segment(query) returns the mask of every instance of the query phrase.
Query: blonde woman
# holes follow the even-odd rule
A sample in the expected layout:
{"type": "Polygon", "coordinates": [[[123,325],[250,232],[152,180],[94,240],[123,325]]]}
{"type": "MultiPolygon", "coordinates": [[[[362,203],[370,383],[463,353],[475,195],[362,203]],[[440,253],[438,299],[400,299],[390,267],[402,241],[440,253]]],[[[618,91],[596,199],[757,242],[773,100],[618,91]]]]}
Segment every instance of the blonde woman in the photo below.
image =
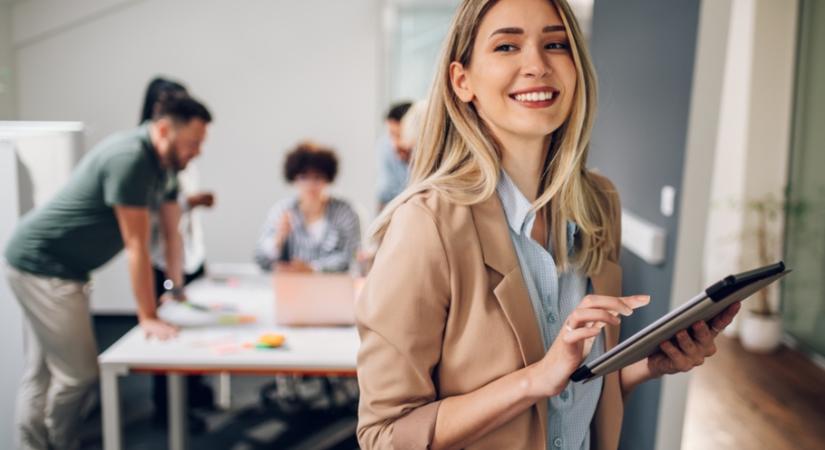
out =
{"type": "Polygon", "coordinates": [[[460,449],[617,449],[622,420],[623,400],[638,383],[669,373],[689,370],[714,352],[713,338],[736,314],[736,307],[726,310],[708,326],[703,323],[679,333],[678,342],[662,344],[661,352],[617,372],[585,384],[567,382],[571,373],[585,360],[599,355],[618,343],[620,318],[650,301],[646,296],[621,297],[619,198],[609,180],[586,170],[587,146],[596,106],[595,75],[577,23],[565,0],[465,0],[458,8],[447,38],[431,93],[408,188],[386,208],[373,227],[380,246],[356,313],[361,342],[358,363],[360,394],[358,436],[362,449],[460,449]]]}

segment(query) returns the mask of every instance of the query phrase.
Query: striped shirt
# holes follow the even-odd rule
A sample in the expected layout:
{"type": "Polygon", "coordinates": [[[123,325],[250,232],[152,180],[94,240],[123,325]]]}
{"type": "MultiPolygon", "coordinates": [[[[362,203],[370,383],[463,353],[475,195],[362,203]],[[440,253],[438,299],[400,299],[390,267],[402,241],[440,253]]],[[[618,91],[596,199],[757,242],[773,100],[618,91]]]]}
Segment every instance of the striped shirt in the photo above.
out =
{"type": "Polygon", "coordinates": [[[347,272],[361,241],[360,221],[357,214],[347,202],[334,198],[329,199],[324,216],[320,234],[316,236],[310,231],[298,206],[298,197],[292,197],[278,202],[269,211],[256,247],[255,259],[261,268],[271,271],[272,265],[280,261],[289,261],[298,260],[306,262],[317,272],[347,272]],[[275,238],[281,218],[288,210],[291,214],[291,230],[282,249],[276,245],[275,238]]]}
{"type": "MultiPolygon", "coordinates": [[[[518,189],[503,169],[497,188],[509,227],[510,234],[543,340],[545,351],[549,349],[559,332],[564,321],[590,290],[588,278],[578,270],[571,268],[564,272],[558,273],[552,252],[538,244],[531,236],[535,215],[528,200],[518,189]]],[[[574,450],[586,450],[590,448],[590,425],[601,394],[602,377],[584,384],[570,382],[560,394],[548,399],[547,450],[569,449],[574,450]]],[[[599,334],[586,360],[589,362],[604,352],[603,334],[599,334]]],[[[573,222],[567,222],[567,244],[572,256],[577,228],[573,222]]]]}

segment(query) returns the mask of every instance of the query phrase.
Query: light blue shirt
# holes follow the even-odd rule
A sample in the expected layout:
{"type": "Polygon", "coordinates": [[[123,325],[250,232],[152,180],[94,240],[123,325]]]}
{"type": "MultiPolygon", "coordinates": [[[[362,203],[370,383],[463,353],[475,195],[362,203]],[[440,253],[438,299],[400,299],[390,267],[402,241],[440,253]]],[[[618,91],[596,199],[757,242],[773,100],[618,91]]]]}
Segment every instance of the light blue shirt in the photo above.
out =
{"type": "MultiPolygon", "coordinates": [[[[536,215],[527,199],[519,190],[506,173],[502,170],[497,189],[509,227],[511,237],[542,337],[546,352],[561,330],[564,321],[590,290],[589,280],[581,271],[571,268],[558,274],[552,251],[543,247],[531,238],[531,234],[536,215]]],[[[548,398],[547,449],[552,450],[564,449],[577,450],[590,450],[590,426],[601,394],[602,377],[584,384],[571,382],[559,395],[548,398]]],[[[603,334],[599,334],[586,361],[591,361],[604,352],[603,334]]],[[[572,257],[577,228],[574,222],[567,222],[567,245],[572,257]]]]}
{"type": "Polygon", "coordinates": [[[387,204],[403,191],[406,186],[409,175],[409,164],[401,160],[398,156],[388,134],[384,133],[378,142],[377,146],[380,159],[378,201],[382,204],[387,204]]]}

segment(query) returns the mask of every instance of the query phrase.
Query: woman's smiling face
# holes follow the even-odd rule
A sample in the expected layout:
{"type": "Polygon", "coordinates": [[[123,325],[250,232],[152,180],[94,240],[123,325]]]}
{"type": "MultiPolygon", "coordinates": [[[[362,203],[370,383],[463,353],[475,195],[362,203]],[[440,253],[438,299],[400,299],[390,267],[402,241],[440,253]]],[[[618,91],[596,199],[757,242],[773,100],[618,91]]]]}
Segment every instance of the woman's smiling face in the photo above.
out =
{"type": "Polygon", "coordinates": [[[576,89],[577,74],[564,24],[555,6],[549,0],[501,0],[486,13],[478,29],[468,67],[455,62],[451,65],[451,78],[454,90],[462,101],[473,103],[480,116],[499,139],[511,136],[520,140],[545,137],[560,127],[569,116],[576,89]]]}

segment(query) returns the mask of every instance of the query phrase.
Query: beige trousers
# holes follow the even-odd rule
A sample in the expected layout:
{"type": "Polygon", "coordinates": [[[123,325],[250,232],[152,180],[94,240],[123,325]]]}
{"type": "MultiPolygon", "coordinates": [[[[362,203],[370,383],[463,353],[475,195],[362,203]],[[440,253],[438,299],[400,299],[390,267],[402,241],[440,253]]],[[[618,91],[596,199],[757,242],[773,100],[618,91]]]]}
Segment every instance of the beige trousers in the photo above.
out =
{"type": "Polygon", "coordinates": [[[17,447],[24,450],[75,449],[78,445],[78,430],[81,419],[81,408],[95,385],[98,375],[96,342],[93,333],[89,306],[88,285],[81,282],[35,275],[4,265],[8,282],[23,311],[24,326],[24,371],[17,398],[16,414],[17,447]]]}

